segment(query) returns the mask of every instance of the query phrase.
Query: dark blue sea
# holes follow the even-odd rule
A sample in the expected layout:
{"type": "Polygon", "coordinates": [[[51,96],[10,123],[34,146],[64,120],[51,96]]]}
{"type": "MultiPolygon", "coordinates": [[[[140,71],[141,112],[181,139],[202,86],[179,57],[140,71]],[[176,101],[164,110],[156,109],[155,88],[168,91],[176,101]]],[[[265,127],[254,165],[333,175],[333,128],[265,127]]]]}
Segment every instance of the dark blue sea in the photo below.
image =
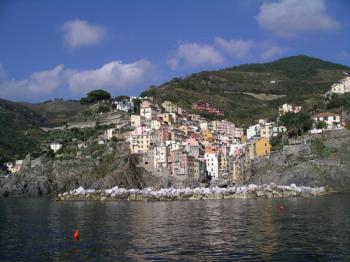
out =
{"type": "Polygon", "coordinates": [[[16,198],[0,199],[0,261],[299,261],[350,261],[350,194],[339,194],[312,198],[265,199],[251,200],[228,200],[156,202],[57,202],[43,198],[34,199],[16,198]],[[73,233],[76,228],[80,231],[81,236],[79,241],[74,241],[73,233]],[[285,206],[283,210],[277,209],[281,205],[285,206]]]}

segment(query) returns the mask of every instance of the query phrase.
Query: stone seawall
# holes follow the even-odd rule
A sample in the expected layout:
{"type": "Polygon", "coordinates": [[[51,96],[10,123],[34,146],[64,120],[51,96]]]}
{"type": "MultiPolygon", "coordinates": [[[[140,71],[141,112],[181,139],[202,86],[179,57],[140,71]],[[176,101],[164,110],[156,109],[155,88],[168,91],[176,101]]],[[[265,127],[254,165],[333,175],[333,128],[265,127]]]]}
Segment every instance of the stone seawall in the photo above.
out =
{"type": "Polygon", "coordinates": [[[256,198],[260,197],[264,198],[285,197],[305,197],[325,195],[331,193],[324,187],[307,187],[301,186],[299,187],[294,184],[287,186],[281,186],[271,183],[271,184],[259,186],[252,184],[246,186],[222,188],[217,187],[205,188],[187,188],[183,189],[167,188],[156,190],[152,188],[138,189],[128,189],[115,187],[111,189],[103,190],[88,189],[86,190],[82,187],[58,195],[56,199],[58,201],[96,200],[104,201],[108,200],[123,201],[121,200],[132,201],[160,201],[183,200],[217,199],[228,199],[251,198],[256,198]]]}

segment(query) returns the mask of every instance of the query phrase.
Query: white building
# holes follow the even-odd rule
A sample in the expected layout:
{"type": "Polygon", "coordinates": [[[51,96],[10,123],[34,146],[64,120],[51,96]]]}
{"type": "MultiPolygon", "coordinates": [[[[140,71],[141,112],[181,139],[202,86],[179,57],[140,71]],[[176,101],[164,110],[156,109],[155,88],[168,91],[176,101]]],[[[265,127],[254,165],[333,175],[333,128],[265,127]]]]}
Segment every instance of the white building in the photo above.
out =
{"type": "Polygon", "coordinates": [[[131,127],[136,128],[141,126],[142,124],[142,119],[140,115],[131,115],[131,127]]]}
{"type": "Polygon", "coordinates": [[[272,126],[262,126],[264,127],[260,127],[260,137],[269,138],[272,136],[272,126]]]}
{"type": "Polygon", "coordinates": [[[302,110],[302,106],[292,105],[286,103],[280,106],[279,107],[279,116],[281,116],[289,112],[297,113],[301,111],[302,110]]]}
{"type": "Polygon", "coordinates": [[[247,132],[247,138],[248,140],[256,136],[260,136],[260,124],[258,124],[248,127],[247,132]]]}
{"type": "Polygon", "coordinates": [[[214,178],[218,178],[219,176],[219,162],[217,154],[213,153],[205,153],[204,157],[205,159],[206,165],[206,169],[209,175],[214,178]]]}
{"type": "Polygon", "coordinates": [[[115,129],[114,128],[110,128],[106,130],[105,133],[105,137],[107,140],[111,140],[115,133],[115,129]]]}
{"type": "Polygon", "coordinates": [[[161,126],[161,122],[157,120],[152,120],[151,123],[151,129],[155,130],[159,130],[161,126]]]}
{"type": "Polygon", "coordinates": [[[229,156],[235,156],[235,157],[243,155],[245,152],[246,144],[244,143],[242,144],[231,144],[229,148],[229,156]]]}
{"type": "Polygon", "coordinates": [[[326,92],[325,97],[330,99],[333,94],[344,94],[350,92],[350,77],[348,76],[339,81],[339,83],[336,83],[332,85],[330,90],[326,92]]]}
{"type": "Polygon", "coordinates": [[[112,102],[115,104],[117,110],[120,110],[126,112],[133,112],[134,110],[134,103],[132,101],[128,101],[125,100],[121,101],[116,101],[112,102]]]}
{"type": "Polygon", "coordinates": [[[279,135],[287,132],[287,128],[284,126],[274,126],[272,129],[272,137],[275,137],[279,135]]]}
{"type": "Polygon", "coordinates": [[[208,129],[208,123],[204,121],[202,122],[200,122],[199,125],[201,130],[204,130],[208,129]]]}
{"type": "Polygon", "coordinates": [[[167,148],[164,144],[153,148],[154,156],[154,168],[165,167],[167,166],[167,148]]]}
{"type": "Polygon", "coordinates": [[[62,148],[62,144],[58,143],[53,143],[51,144],[50,145],[50,149],[53,150],[54,154],[55,153],[62,148]]]}
{"type": "Polygon", "coordinates": [[[102,145],[106,144],[106,140],[101,138],[101,139],[98,140],[98,144],[101,145],[102,145]]]}
{"type": "Polygon", "coordinates": [[[152,103],[148,100],[143,100],[140,105],[140,116],[145,118],[146,120],[150,120],[154,118],[156,116],[157,112],[157,111],[152,103]]]}
{"type": "Polygon", "coordinates": [[[324,113],[319,113],[313,116],[312,118],[316,124],[322,122],[323,122],[328,126],[325,128],[329,129],[332,129],[341,128],[341,118],[339,114],[328,112],[322,112],[324,113]]]}
{"type": "Polygon", "coordinates": [[[242,128],[237,128],[236,126],[234,134],[235,139],[236,138],[241,138],[244,134],[244,129],[242,128]]]}
{"type": "Polygon", "coordinates": [[[145,119],[150,120],[155,116],[155,112],[153,108],[151,107],[147,107],[145,108],[141,108],[140,111],[140,116],[144,117],[145,119]]]}

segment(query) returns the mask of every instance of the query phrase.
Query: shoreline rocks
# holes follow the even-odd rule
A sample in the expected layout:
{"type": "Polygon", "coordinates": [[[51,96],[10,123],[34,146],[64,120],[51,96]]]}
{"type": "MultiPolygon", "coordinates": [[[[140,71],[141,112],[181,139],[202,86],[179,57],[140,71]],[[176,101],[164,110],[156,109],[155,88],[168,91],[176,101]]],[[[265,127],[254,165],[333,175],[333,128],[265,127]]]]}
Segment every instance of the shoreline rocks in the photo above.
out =
{"type": "Polygon", "coordinates": [[[128,189],[116,187],[104,190],[86,189],[82,187],[60,194],[56,198],[57,201],[79,201],[83,200],[102,201],[163,201],[186,200],[217,199],[237,199],[260,198],[302,197],[319,196],[331,193],[333,193],[324,187],[313,187],[297,186],[294,184],[287,186],[282,186],[271,183],[266,185],[258,186],[254,184],[250,184],[245,186],[222,188],[216,187],[205,188],[201,187],[176,189],[177,188],[164,188],[157,190],[153,188],[137,189],[128,189]]]}

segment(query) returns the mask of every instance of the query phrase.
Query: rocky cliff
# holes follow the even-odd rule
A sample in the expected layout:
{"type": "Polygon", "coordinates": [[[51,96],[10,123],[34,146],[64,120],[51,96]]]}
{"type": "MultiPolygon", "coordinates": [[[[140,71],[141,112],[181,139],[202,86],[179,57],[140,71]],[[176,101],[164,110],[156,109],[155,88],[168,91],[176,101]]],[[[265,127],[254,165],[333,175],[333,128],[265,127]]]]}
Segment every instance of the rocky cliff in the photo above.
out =
{"type": "Polygon", "coordinates": [[[5,196],[11,195],[32,196],[42,196],[54,194],[71,190],[79,186],[83,186],[87,188],[107,189],[115,186],[119,186],[127,188],[142,188],[150,184],[155,184],[158,182],[151,180],[155,178],[148,176],[144,169],[137,167],[137,159],[132,156],[128,155],[124,145],[121,144],[119,149],[107,158],[95,159],[53,159],[46,156],[41,156],[34,159],[29,155],[25,158],[22,170],[17,174],[11,175],[7,178],[0,181],[0,195],[5,196]]]}
{"type": "Polygon", "coordinates": [[[254,183],[259,185],[273,182],[280,185],[288,185],[294,183],[299,185],[315,187],[320,186],[326,186],[336,191],[350,191],[350,131],[344,129],[341,130],[326,132],[318,137],[314,137],[302,144],[296,145],[284,146],[283,150],[273,153],[270,158],[259,159],[253,162],[252,171],[252,176],[249,180],[250,183],[254,183]]]}

